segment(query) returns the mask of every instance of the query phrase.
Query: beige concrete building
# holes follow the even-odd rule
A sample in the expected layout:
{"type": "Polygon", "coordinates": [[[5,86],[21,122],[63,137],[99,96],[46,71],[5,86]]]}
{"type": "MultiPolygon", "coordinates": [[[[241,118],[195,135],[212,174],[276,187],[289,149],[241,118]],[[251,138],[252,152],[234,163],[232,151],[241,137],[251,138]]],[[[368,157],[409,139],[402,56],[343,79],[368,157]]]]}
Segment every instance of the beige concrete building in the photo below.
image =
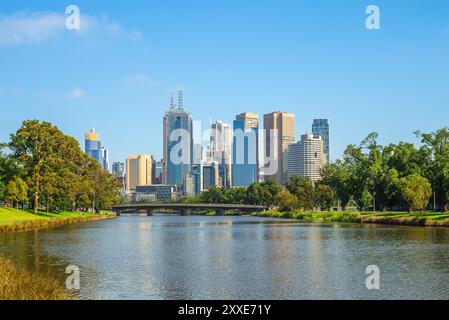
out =
{"type": "Polygon", "coordinates": [[[152,170],[153,160],[151,155],[129,155],[126,161],[126,191],[135,190],[137,186],[150,185],[152,184],[152,170]]]}
{"type": "Polygon", "coordinates": [[[259,115],[257,114],[252,113],[248,112],[246,112],[236,116],[236,119],[239,120],[243,120],[245,129],[250,128],[258,128],[259,126],[259,115]]]}
{"type": "Polygon", "coordinates": [[[295,114],[279,111],[264,115],[265,145],[265,157],[276,156],[278,163],[276,173],[271,175],[265,175],[264,180],[273,179],[280,183],[286,183],[288,178],[288,174],[287,170],[288,164],[287,154],[289,145],[294,144],[295,142],[295,114]],[[277,150],[271,150],[272,146],[272,139],[275,139],[277,143],[277,150]]]}
{"type": "Polygon", "coordinates": [[[311,179],[314,182],[320,181],[321,175],[321,171],[325,163],[324,144],[321,136],[316,136],[312,134],[306,134],[301,136],[301,140],[298,142],[289,146],[288,155],[288,178],[289,178],[295,175],[311,179]]]}

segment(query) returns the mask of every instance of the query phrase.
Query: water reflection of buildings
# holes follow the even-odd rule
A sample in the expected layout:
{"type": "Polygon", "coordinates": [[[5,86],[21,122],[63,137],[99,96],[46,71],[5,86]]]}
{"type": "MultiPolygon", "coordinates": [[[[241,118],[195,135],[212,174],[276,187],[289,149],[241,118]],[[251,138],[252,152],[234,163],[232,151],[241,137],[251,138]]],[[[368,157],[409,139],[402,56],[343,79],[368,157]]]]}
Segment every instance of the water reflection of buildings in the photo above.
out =
{"type": "Polygon", "coordinates": [[[306,242],[308,246],[307,259],[308,266],[305,275],[311,282],[308,286],[313,288],[313,296],[310,298],[319,299],[323,299],[330,298],[325,295],[327,291],[329,283],[328,284],[327,274],[330,269],[326,259],[326,255],[324,254],[323,241],[323,229],[320,225],[319,227],[308,227],[306,233],[306,242]],[[317,297],[314,292],[320,292],[321,294],[317,297]]]}

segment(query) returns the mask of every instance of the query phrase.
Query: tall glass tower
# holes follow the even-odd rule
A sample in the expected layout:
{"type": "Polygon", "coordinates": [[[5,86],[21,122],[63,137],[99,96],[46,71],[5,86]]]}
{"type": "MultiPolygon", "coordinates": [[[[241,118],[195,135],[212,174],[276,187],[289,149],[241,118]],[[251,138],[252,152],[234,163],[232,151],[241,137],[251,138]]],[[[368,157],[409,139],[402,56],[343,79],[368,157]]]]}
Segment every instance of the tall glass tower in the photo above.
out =
{"type": "Polygon", "coordinates": [[[109,150],[103,147],[101,148],[102,164],[103,168],[108,172],[109,172],[109,150]]]}
{"type": "Polygon", "coordinates": [[[184,182],[184,178],[191,173],[193,161],[193,125],[191,115],[183,108],[183,91],[178,91],[178,106],[175,105],[173,94],[172,94],[170,106],[163,119],[163,184],[175,185],[182,187],[184,182]]]}
{"type": "Polygon", "coordinates": [[[87,155],[96,160],[97,160],[98,163],[103,164],[102,158],[101,143],[99,140],[99,133],[95,132],[95,128],[91,128],[93,129],[85,134],[85,151],[87,155]]]}
{"type": "Polygon", "coordinates": [[[324,156],[327,164],[328,163],[330,162],[330,146],[329,148],[330,142],[330,131],[329,120],[327,119],[314,119],[313,122],[312,127],[312,131],[313,135],[321,137],[323,141],[324,147],[324,156]]]}
{"type": "Polygon", "coordinates": [[[258,136],[259,122],[259,118],[257,114],[249,113],[244,113],[236,116],[236,120],[233,121],[232,172],[232,185],[236,187],[244,187],[259,181],[259,159],[258,155],[259,151],[258,136]]]}

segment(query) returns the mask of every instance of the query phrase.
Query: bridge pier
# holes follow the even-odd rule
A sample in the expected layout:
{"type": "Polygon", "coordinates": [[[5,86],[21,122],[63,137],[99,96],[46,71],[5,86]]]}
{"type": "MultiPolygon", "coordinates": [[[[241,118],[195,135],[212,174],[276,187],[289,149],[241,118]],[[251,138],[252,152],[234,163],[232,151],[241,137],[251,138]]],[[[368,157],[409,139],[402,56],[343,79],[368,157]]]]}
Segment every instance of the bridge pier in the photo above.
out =
{"type": "Polygon", "coordinates": [[[149,208],[147,208],[147,216],[153,216],[153,210],[149,208]]]}

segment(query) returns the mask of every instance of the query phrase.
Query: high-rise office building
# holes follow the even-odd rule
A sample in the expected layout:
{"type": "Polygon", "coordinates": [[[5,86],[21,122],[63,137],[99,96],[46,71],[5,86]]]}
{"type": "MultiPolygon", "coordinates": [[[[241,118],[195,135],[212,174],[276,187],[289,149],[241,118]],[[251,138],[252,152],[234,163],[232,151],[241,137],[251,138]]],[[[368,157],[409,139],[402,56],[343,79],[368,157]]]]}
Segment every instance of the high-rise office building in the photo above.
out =
{"type": "Polygon", "coordinates": [[[150,155],[129,155],[126,161],[126,191],[136,190],[136,186],[148,185],[152,185],[152,166],[153,160],[150,155]]]}
{"type": "Polygon", "coordinates": [[[195,194],[196,194],[204,190],[203,183],[203,161],[200,161],[202,162],[193,165],[191,174],[190,175],[194,178],[195,184],[195,194]]]}
{"type": "Polygon", "coordinates": [[[160,161],[153,161],[153,184],[162,184],[162,178],[163,166],[163,162],[162,160],[160,161]]]}
{"type": "Polygon", "coordinates": [[[93,127],[91,131],[85,133],[85,151],[87,155],[96,160],[99,164],[103,164],[102,158],[101,147],[101,143],[99,139],[99,133],[95,132],[94,128],[93,127]]]}
{"type": "Polygon", "coordinates": [[[264,180],[274,179],[278,182],[283,184],[287,182],[287,175],[288,177],[287,168],[288,164],[287,157],[288,146],[295,143],[295,116],[293,113],[281,112],[279,111],[264,115],[265,145],[265,156],[269,159],[276,159],[277,164],[269,164],[275,173],[273,174],[268,174],[264,176],[264,180]],[[277,150],[271,150],[274,146],[277,150]]]}
{"type": "Polygon", "coordinates": [[[109,150],[103,147],[101,148],[102,164],[103,168],[108,172],[109,172],[109,150]]]}
{"type": "Polygon", "coordinates": [[[217,121],[211,125],[210,135],[209,160],[217,162],[219,169],[219,174],[223,186],[230,187],[231,185],[231,156],[232,134],[231,129],[229,124],[219,121],[217,121]]]}
{"type": "Polygon", "coordinates": [[[117,177],[124,177],[125,172],[124,169],[124,163],[120,162],[113,162],[112,167],[112,174],[117,177]]]}
{"type": "Polygon", "coordinates": [[[169,110],[165,114],[163,121],[163,183],[180,187],[183,185],[184,179],[191,171],[193,160],[193,128],[192,119],[189,113],[184,109],[183,102],[183,94],[181,90],[178,94],[178,106],[175,105],[173,94],[172,96],[169,110]]]}
{"type": "Polygon", "coordinates": [[[121,185],[121,189],[124,190],[126,182],[125,181],[125,168],[124,163],[120,162],[113,162],[112,165],[112,173],[117,179],[120,183],[121,185]]]}
{"type": "Polygon", "coordinates": [[[213,187],[219,187],[223,184],[221,184],[221,179],[219,175],[219,165],[217,161],[211,161],[203,164],[203,175],[202,173],[203,181],[203,189],[209,189],[213,187]]]}
{"type": "Polygon", "coordinates": [[[197,194],[196,189],[196,175],[195,175],[191,173],[184,177],[183,188],[183,195],[187,197],[192,197],[196,195],[197,194]]]}
{"type": "Polygon", "coordinates": [[[312,134],[306,134],[301,136],[301,140],[298,142],[289,146],[288,153],[288,179],[295,175],[311,179],[314,182],[320,180],[321,176],[321,170],[325,162],[324,155],[324,145],[321,136],[316,136],[312,134]]]}
{"type": "Polygon", "coordinates": [[[236,118],[233,122],[232,173],[232,186],[247,186],[259,180],[259,145],[258,140],[259,118],[258,114],[248,113],[243,113],[236,116],[236,118]]]}
{"type": "Polygon", "coordinates": [[[312,132],[314,135],[318,135],[322,137],[323,142],[324,146],[324,151],[326,162],[329,163],[330,161],[330,131],[329,120],[327,119],[314,119],[313,121],[312,128],[312,132]]]}
{"type": "Polygon", "coordinates": [[[193,164],[197,164],[203,161],[203,147],[201,143],[194,143],[193,146],[193,164]]]}

